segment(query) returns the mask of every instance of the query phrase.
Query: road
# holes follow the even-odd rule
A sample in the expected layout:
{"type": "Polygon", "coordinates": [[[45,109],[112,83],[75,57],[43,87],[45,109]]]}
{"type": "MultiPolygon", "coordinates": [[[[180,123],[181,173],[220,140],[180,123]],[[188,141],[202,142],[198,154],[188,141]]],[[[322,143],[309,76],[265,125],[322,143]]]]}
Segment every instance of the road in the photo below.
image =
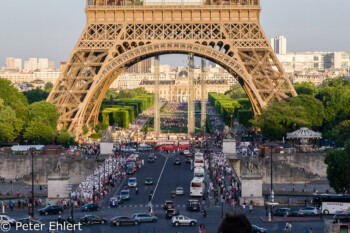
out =
{"type": "MultiPolygon", "coordinates": [[[[207,217],[203,218],[200,212],[188,212],[185,207],[187,199],[189,199],[190,182],[194,174],[190,169],[190,164],[185,164],[185,156],[171,153],[169,154],[163,152],[163,154],[152,152],[140,153],[141,158],[145,160],[145,165],[133,175],[127,177],[137,177],[139,193],[138,195],[132,187],[131,192],[131,200],[125,202],[120,206],[116,208],[110,208],[107,200],[103,205],[100,211],[91,213],[106,218],[108,220],[116,216],[130,216],[134,213],[148,212],[147,202],[150,191],[154,189],[154,196],[152,202],[154,208],[154,212],[158,219],[158,223],[143,223],[138,226],[125,226],[117,227],[110,224],[89,226],[82,227],[84,233],[97,233],[101,232],[106,233],[110,232],[129,233],[152,233],[178,233],[176,232],[189,233],[198,232],[198,225],[201,223],[206,223],[206,233],[214,233],[216,232],[221,220],[222,211],[221,206],[213,206],[207,208],[207,217]],[[165,220],[165,212],[163,208],[165,200],[172,200],[169,192],[179,186],[183,187],[185,192],[185,196],[176,196],[173,200],[180,213],[198,220],[198,224],[194,227],[186,226],[176,228],[172,226],[170,220],[165,220]],[[147,158],[150,153],[155,153],[157,158],[155,163],[147,163],[147,158]],[[150,186],[144,185],[144,180],[148,177],[152,177],[154,184],[150,186]],[[180,157],[182,161],[182,165],[178,166],[174,165],[174,161],[176,157],[180,157]]],[[[261,221],[259,217],[265,215],[264,209],[257,209],[250,213],[246,213],[253,225],[254,224],[267,229],[269,233],[280,233],[284,231],[285,223],[265,223],[261,221]]],[[[305,227],[313,227],[313,233],[324,232],[324,227],[322,222],[312,222],[308,223],[302,222],[300,223],[293,223],[293,227],[292,232],[303,232],[305,227]]],[[[49,221],[55,221],[59,216],[55,215],[41,216],[42,222],[46,224],[43,230],[37,232],[47,232],[49,221]]],[[[26,213],[21,213],[17,212],[8,214],[15,219],[26,217],[26,213]]],[[[116,187],[113,194],[119,194],[123,186],[128,182],[126,178],[119,187],[116,187]]],[[[79,218],[87,214],[75,209],[75,217],[79,218]]],[[[222,212],[233,212],[229,206],[225,205],[222,212]]],[[[65,218],[70,214],[66,210],[61,216],[65,218]]],[[[11,228],[10,232],[26,232],[22,230],[17,231],[11,228]]],[[[57,232],[69,232],[67,231],[54,231],[57,232]]]]}

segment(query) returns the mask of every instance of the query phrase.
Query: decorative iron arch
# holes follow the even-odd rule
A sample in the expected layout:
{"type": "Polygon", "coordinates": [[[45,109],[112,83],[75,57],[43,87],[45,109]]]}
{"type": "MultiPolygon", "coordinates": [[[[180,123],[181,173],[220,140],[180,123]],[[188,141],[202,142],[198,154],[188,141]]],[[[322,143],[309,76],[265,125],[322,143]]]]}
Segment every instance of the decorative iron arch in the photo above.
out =
{"type": "Polygon", "coordinates": [[[155,43],[153,44],[149,44],[143,47],[136,48],[128,51],[108,62],[101,70],[101,74],[99,80],[94,87],[90,90],[90,95],[86,97],[86,103],[85,107],[82,111],[81,115],[86,117],[80,119],[79,125],[89,124],[92,120],[96,125],[98,115],[103,98],[109,87],[113,82],[123,71],[139,61],[156,55],[167,54],[187,54],[192,53],[196,56],[208,59],[223,67],[225,69],[240,83],[246,92],[252,104],[255,114],[259,114],[263,102],[260,97],[255,95],[257,90],[252,81],[246,73],[243,67],[238,63],[236,59],[220,52],[213,48],[198,44],[180,43],[175,44],[171,43],[155,43]]]}

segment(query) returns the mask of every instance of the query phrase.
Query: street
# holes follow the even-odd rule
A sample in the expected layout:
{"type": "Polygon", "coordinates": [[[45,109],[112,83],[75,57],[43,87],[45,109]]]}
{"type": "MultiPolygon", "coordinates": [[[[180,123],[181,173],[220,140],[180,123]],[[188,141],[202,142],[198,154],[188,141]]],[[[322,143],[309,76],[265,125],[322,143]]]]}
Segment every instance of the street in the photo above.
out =
{"type": "MultiPolygon", "coordinates": [[[[117,216],[130,216],[135,213],[148,213],[149,209],[148,205],[148,198],[151,190],[154,190],[153,198],[152,202],[154,214],[158,217],[158,223],[142,223],[137,226],[113,226],[109,223],[104,225],[82,226],[83,232],[89,232],[93,233],[104,232],[119,232],[123,233],[140,232],[198,232],[199,224],[205,223],[206,227],[206,232],[216,232],[221,220],[222,210],[221,206],[207,206],[207,216],[205,219],[200,212],[192,212],[186,211],[186,202],[190,198],[189,194],[190,188],[190,182],[193,177],[193,173],[190,169],[190,164],[185,162],[185,156],[175,153],[144,152],[139,155],[145,162],[143,167],[137,171],[134,175],[128,175],[119,186],[115,187],[111,196],[118,195],[125,185],[129,177],[136,177],[137,179],[139,193],[137,195],[134,188],[130,188],[131,199],[125,202],[116,208],[110,208],[108,198],[103,203],[100,211],[87,213],[83,212],[76,208],[74,212],[74,218],[79,218],[87,214],[92,214],[106,218],[108,220],[117,216]],[[172,200],[174,201],[175,207],[181,214],[198,220],[196,227],[185,226],[175,227],[171,225],[171,221],[165,219],[165,211],[163,207],[166,200],[172,200]],[[169,193],[177,187],[183,187],[185,194],[182,196],[177,196],[173,199],[169,193]],[[147,163],[147,156],[154,153],[157,157],[155,163],[147,163]],[[153,185],[145,185],[144,180],[150,176],[153,180],[153,185]],[[176,157],[181,158],[182,164],[178,166],[173,164],[176,157]]],[[[265,223],[260,220],[260,216],[265,216],[265,209],[254,209],[252,213],[246,213],[252,224],[265,228],[271,233],[278,233],[283,232],[285,226],[285,222],[275,223],[265,223]]],[[[305,227],[312,227],[314,232],[323,232],[324,227],[321,221],[315,222],[298,222],[293,223],[292,232],[303,232],[305,227]]],[[[49,222],[57,220],[58,215],[40,216],[35,212],[36,217],[39,217],[45,225],[44,231],[47,232],[49,222]]],[[[18,219],[26,217],[26,213],[15,212],[8,215],[14,218],[18,219]]],[[[223,204],[223,213],[229,212],[233,211],[228,204],[223,204]]],[[[66,218],[70,215],[69,210],[65,210],[61,217],[66,218]]],[[[13,229],[9,232],[25,232],[22,230],[17,231],[13,229]]],[[[238,209],[234,212],[239,212],[242,210],[238,209]]],[[[58,233],[63,231],[54,231],[58,233]]]]}

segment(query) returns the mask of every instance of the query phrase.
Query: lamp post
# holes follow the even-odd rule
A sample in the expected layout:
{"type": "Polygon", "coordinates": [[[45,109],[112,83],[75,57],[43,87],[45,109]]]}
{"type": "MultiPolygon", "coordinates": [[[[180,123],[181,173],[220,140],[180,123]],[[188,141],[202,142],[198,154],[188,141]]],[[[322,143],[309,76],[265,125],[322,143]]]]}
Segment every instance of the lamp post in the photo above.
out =
{"type": "Polygon", "coordinates": [[[31,165],[32,181],[32,194],[31,203],[29,202],[31,206],[31,212],[30,214],[33,219],[34,217],[34,153],[36,149],[35,147],[31,147],[30,149],[29,147],[29,151],[31,155],[31,165]]]}
{"type": "MultiPolygon", "coordinates": [[[[71,218],[73,225],[74,223],[74,203],[72,195],[72,184],[69,180],[67,192],[68,193],[70,198],[71,212],[71,218]]],[[[72,233],[74,233],[74,226],[72,229],[72,233]]]]}

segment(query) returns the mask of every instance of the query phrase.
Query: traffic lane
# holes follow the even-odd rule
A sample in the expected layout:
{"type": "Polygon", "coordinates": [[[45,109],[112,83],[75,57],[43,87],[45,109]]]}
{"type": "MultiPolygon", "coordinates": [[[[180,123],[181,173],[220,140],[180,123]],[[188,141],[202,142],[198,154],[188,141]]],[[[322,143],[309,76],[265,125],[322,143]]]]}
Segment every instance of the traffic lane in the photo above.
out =
{"type": "Polygon", "coordinates": [[[174,157],[169,158],[164,170],[163,174],[160,180],[159,185],[152,203],[164,205],[166,200],[173,200],[175,205],[181,205],[186,204],[187,199],[189,199],[190,187],[190,182],[193,177],[193,173],[190,169],[190,165],[185,163],[185,157],[177,153],[174,157]],[[183,187],[184,189],[185,195],[181,196],[176,195],[176,198],[171,198],[171,191],[175,191],[176,187],[183,187]],[[175,165],[174,162],[177,157],[181,159],[181,165],[175,165]]]}
{"type": "Polygon", "coordinates": [[[127,185],[129,178],[134,177],[137,179],[138,194],[136,194],[135,188],[128,188],[130,191],[130,200],[125,201],[122,205],[135,204],[147,204],[149,195],[151,190],[154,190],[157,181],[160,175],[161,170],[166,160],[163,156],[157,155],[157,160],[153,163],[147,163],[147,159],[149,155],[155,153],[144,152],[140,154],[140,158],[144,160],[144,166],[137,170],[137,172],[132,175],[127,175],[127,177],[122,184],[122,188],[115,195],[119,195],[124,186],[127,185]],[[153,180],[153,185],[145,185],[144,182],[147,177],[151,177],[153,180]]]}

